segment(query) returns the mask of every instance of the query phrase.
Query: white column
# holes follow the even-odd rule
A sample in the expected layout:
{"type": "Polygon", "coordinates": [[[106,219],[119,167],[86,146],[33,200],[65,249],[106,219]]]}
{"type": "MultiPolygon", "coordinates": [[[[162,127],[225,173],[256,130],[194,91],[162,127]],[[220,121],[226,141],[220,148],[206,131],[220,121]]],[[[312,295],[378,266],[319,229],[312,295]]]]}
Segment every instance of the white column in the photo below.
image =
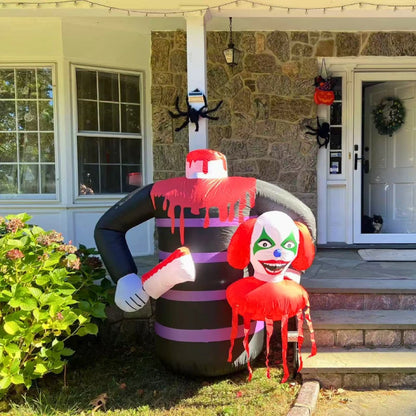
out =
{"type": "MultiPolygon", "coordinates": [[[[208,18],[208,13],[185,13],[186,20],[187,42],[187,79],[188,93],[198,88],[206,96],[207,85],[206,64],[206,35],[205,24],[208,18]]],[[[199,131],[195,133],[195,125],[192,123],[189,124],[189,150],[203,149],[208,147],[208,120],[205,118],[199,118],[199,131]]],[[[194,104],[195,109],[203,105],[194,104]]]]}

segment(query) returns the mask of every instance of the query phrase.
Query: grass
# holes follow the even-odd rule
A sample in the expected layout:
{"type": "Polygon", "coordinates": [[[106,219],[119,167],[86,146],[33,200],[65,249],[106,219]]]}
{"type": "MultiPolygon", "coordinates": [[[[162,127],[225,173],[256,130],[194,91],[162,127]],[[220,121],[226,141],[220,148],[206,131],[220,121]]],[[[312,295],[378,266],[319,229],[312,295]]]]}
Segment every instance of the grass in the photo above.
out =
{"type": "MultiPolygon", "coordinates": [[[[254,372],[252,381],[248,383],[246,371],[219,378],[194,378],[172,373],[155,357],[151,344],[147,346],[117,348],[105,350],[94,344],[87,352],[77,354],[68,366],[65,380],[63,374],[47,376],[32,387],[29,391],[19,402],[11,403],[8,409],[0,412],[1,416],[53,416],[84,416],[100,413],[105,410],[107,415],[131,416],[142,415],[150,416],[209,415],[251,415],[286,415],[295,399],[300,387],[296,382],[281,384],[282,372],[279,366],[274,365],[271,370],[271,378],[267,379],[263,356],[253,364],[254,372]],[[105,393],[108,398],[101,396],[105,393]]],[[[276,361],[273,356],[272,363],[276,361]]]]}

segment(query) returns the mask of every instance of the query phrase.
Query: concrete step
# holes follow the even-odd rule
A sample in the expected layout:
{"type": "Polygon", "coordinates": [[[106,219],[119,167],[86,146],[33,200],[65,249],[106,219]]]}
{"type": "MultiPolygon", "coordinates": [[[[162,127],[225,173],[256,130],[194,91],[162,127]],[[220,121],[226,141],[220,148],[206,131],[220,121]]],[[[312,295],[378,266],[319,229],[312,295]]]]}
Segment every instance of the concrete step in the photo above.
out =
{"type": "MultiPolygon", "coordinates": [[[[342,347],[346,348],[365,347],[371,348],[378,347],[388,348],[391,347],[416,347],[416,313],[411,310],[359,310],[337,309],[332,311],[324,310],[312,310],[311,315],[315,332],[315,336],[318,347],[342,347]]],[[[310,346],[310,339],[308,331],[305,325],[305,346],[310,346]]]]}
{"type": "Polygon", "coordinates": [[[405,388],[416,387],[416,348],[401,348],[381,349],[357,348],[350,350],[337,347],[320,348],[318,344],[318,352],[316,356],[307,358],[307,351],[303,351],[303,368],[301,372],[304,381],[309,380],[318,380],[322,387],[328,388],[332,387],[336,388],[363,389],[405,388]]]}

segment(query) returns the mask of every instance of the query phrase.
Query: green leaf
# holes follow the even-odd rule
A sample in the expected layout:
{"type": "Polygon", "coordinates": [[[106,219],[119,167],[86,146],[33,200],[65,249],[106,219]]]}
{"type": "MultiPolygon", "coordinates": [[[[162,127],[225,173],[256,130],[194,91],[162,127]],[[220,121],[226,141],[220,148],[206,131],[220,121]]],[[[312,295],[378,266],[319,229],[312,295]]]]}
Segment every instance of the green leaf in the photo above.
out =
{"type": "Polygon", "coordinates": [[[7,241],[7,245],[11,246],[13,248],[23,248],[25,244],[24,243],[23,241],[16,239],[10,239],[7,241]]]}
{"type": "Polygon", "coordinates": [[[14,298],[10,300],[8,304],[14,308],[21,308],[22,310],[29,311],[34,310],[37,306],[37,300],[32,297],[21,297],[17,298],[14,298]]]}
{"type": "Polygon", "coordinates": [[[106,318],[105,308],[105,304],[101,303],[95,303],[92,308],[91,313],[93,317],[98,318],[106,318]]]}
{"type": "Polygon", "coordinates": [[[43,293],[40,289],[33,287],[29,287],[27,288],[28,290],[34,298],[38,299],[42,294],[43,293]]]}
{"type": "Polygon", "coordinates": [[[24,379],[23,375],[19,374],[16,374],[11,377],[11,379],[12,383],[16,385],[20,384],[24,384],[24,379]]]}
{"type": "Polygon", "coordinates": [[[8,389],[8,388],[12,383],[10,376],[0,377],[0,390],[4,390],[8,389]]]}
{"type": "Polygon", "coordinates": [[[60,352],[62,356],[69,356],[73,355],[75,351],[70,348],[65,348],[60,351],[60,352]]]}
{"type": "Polygon", "coordinates": [[[36,284],[40,286],[44,286],[48,283],[49,283],[51,279],[50,278],[49,274],[42,274],[44,275],[39,275],[36,279],[36,284]]]}
{"type": "Polygon", "coordinates": [[[22,328],[14,321],[8,321],[10,322],[5,322],[5,324],[3,326],[5,332],[11,335],[15,335],[16,333],[20,332],[22,328]]]}
{"type": "Polygon", "coordinates": [[[98,326],[92,323],[87,323],[89,324],[86,324],[79,329],[77,333],[78,336],[83,336],[91,334],[92,335],[96,335],[98,332],[98,326]]]}
{"type": "Polygon", "coordinates": [[[5,345],[4,349],[8,354],[13,356],[14,355],[20,353],[21,351],[18,345],[11,343],[12,344],[5,345]]]}
{"type": "Polygon", "coordinates": [[[48,370],[46,366],[42,363],[37,363],[35,366],[34,373],[41,375],[42,375],[48,372],[48,370]]]}
{"type": "Polygon", "coordinates": [[[33,226],[31,229],[32,234],[36,236],[37,235],[43,233],[44,231],[41,227],[37,226],[33,226]]]}

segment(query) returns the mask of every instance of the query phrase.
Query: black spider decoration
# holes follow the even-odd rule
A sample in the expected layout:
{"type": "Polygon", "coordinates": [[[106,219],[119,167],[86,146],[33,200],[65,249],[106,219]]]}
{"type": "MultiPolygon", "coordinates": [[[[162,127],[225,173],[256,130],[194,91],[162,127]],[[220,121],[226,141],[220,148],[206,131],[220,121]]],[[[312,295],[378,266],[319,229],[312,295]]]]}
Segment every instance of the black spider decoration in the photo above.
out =
{"type": "Polygon", "coordinates": [[[201,117],[213,120],[218,120],[219,117],[214,116],[210,116],[207,114],[214,112],[219,108],[223,101],[222,100],[217,104],[215,108],[209,110],[205,94],[203,96],[204,102],[204,106],[199,109],[193,108],[189,103],[188,97],[186,98],[187,106],[187,111],[185,112],[180,110],[179,105],[179,95],[176,99],[175,104],[176,109],[178,113],[176,114],[168,110],[169,114],[172,118],[187,117],[183,124],[179,127],[174,130],[179,131],[185,127],[191,122],[195,124],[196,128],[195,129],[196,132],[199,131],[199,118],[201,117]]]}
{"type": "Polygon", "coordinates": [[[325,146],[326,149],[330,140],[330,127],[329,123],[325,122],[321,125],[319,121],[319,118],[317,116],[317,128],[314,128],[308,125],[306,127],[312,131],[306,132],[306,134],[317,136],[316,137],[317,142],[320,148],[324,146],[325,146]],[[322,142],[320,138],[324,139],[322,142]]]}

